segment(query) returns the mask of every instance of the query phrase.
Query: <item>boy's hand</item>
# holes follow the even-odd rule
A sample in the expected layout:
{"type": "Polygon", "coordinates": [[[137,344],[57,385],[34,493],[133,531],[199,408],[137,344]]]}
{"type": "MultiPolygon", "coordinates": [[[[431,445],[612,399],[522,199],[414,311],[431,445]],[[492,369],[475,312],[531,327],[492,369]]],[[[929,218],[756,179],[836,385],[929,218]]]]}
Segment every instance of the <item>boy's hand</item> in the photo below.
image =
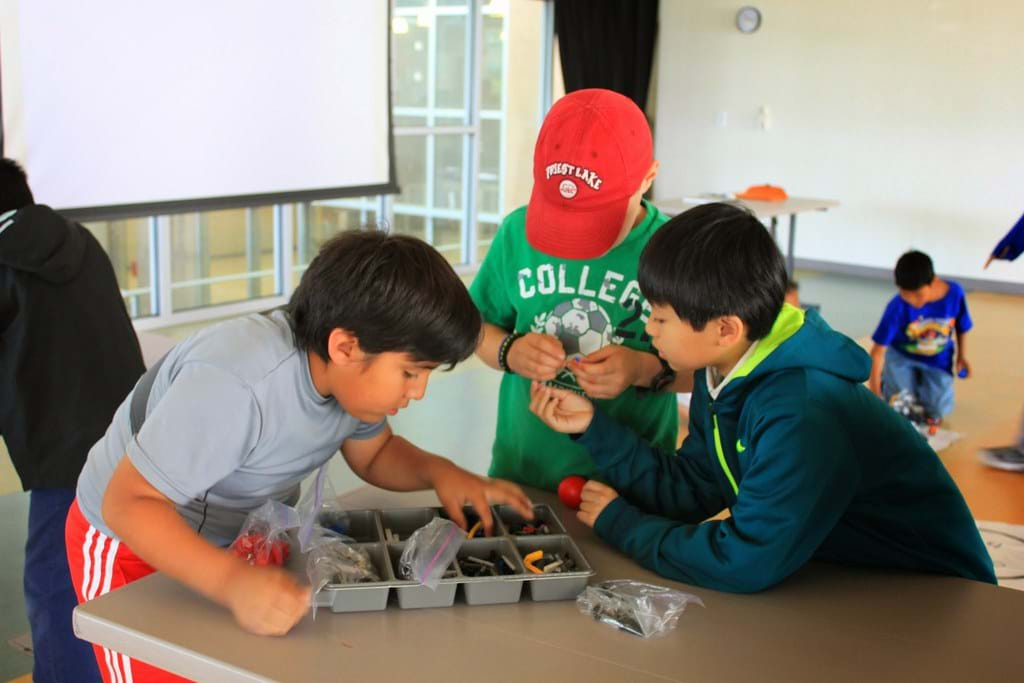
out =
{"type": "Polygon", "coordinates": [[[958,377],[962,373],[964,373],[963,378],[967,378],[971,377],[972,371],[971,367],[968,361],[963,357],[958,357],[956,361],[956,368],[958,377]]]}
{"type": "Polygon", "coordinates": [[[884,399],[881,386],[881,379],[873,374],[869,377],[868,386],[869,390],[874,394],[880,398],[884,399]]]}
{"type": "Polygon", "coordinates": [[[567,365],[574,374],[580,386],[590,397],[600,399],[610,399],[618,396],[629,387],[640,383],[642,374],[649,362],[658,368],[651,371],[652,376],[660,370],[660,364],[652,354],[634,350],[618,344],[610,344],[578,360],[572,359],[567,365]]]}
{"type": "Polygon", "coordinates": [[[226,603],[240,626],[249,632],[259,635],[285,635],[310,609],[311,587],[300,584],[291,574],[280,568],[267,566],[253,567],[239,561],[237,569],[232,572],[226,587],[226,603]]]}
{"type": "Polygon", "coordinates": [[[593,528],[597,519],[606,506],[618,497],[618,493],[610,487],[594,480],[590,480],[584,486],[581,496],[581,504],[577,516],[580,521],[589,527],[593,528]]]}
{"type": "Polygon", "coordinates": [[[465,470],[446,460],[439,460],[431,476],[432,484],[440,501],[447,512],[450,519],[463,529],[467,529],[463,506],[470,505],[474,508],[483,524],[487,537],[492,534],[494,522],[490,504],[508,504],[519,514],[526,519],[533,519],[533,503],[519,486],[507,481],[481,477],[465,470]]]}
{"type": "Polygon", "coordinates": [[[531,384],[531,400],[528,408],[543,422],[553,430],[564,433],[581,433],[586,431],[593,417],[594,408],[590,400],[573,392],[543,385],[536,381],[531,384]]]}
{"type": "Polygon", "coordinates": [[[555,378],[565,362],[565,352],[559,340],[551,335],[536,333],[529,333],[517,339],[508,350],[506,360],[510,369],[517,374],[530,380],[547,381],[555,378]]]}

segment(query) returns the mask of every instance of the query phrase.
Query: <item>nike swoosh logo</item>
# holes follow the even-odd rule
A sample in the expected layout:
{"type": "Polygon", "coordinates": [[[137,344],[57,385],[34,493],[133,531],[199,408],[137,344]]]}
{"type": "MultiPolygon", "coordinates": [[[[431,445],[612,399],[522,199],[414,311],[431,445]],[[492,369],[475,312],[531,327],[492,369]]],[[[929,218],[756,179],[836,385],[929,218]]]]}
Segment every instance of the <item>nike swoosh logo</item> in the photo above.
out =
{"type": "Polygon", "coordinates": [[[736,445],[736,449],[737,453],[741,453],[745,451],[746,447],[742,444],[740,439],[737,439],[736,445]]]}

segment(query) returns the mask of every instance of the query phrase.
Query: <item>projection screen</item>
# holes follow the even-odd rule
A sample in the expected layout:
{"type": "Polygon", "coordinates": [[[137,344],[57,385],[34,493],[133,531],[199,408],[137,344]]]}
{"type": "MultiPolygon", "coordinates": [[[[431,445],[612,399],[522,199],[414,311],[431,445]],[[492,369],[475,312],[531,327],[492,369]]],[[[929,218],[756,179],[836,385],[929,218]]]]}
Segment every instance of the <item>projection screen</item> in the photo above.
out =
{"type": "Polygon", "coordinates": [[[3,153],[25,165],[37,202],[48,204],[79,220],[386,193],[395,190],[390,114],[389,3],[385,0],[177,0],[172,3],[131,0],[95,0],[81,3],[62,0],[1,0],[0,5],[0,93],[3,116],[3,153]]]}

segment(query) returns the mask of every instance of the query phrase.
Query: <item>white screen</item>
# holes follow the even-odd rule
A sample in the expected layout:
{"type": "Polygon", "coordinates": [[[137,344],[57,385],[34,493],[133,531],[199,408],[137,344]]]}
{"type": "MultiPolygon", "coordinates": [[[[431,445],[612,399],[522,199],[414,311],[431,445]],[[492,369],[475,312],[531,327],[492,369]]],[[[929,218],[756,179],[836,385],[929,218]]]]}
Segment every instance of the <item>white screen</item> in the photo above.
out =
{"type": "Polygon", "coordinates": [[[3,0],[0,34],[5,155],[24,163],[36,200],[59,209],[82,209],[384,185],[390,182],[388,3],[384,0],[180,0],[171,3],[133,0],[3,0]]]}

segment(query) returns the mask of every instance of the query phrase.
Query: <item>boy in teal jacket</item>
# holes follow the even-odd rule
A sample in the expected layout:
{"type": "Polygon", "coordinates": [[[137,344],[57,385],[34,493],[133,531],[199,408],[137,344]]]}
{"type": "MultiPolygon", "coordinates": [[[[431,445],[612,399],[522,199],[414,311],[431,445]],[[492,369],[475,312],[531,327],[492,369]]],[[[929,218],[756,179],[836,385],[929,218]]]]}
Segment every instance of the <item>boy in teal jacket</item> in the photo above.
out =
{"type": "Polygon", "coordinates": [[[811,559],[948,574],[995,584],[993,565],[962,496],[935,453],[913,427],[863,386],[871,367],[869,356],[848,338],[832,330],[817,314],[783,304],[787,279],[783,258],[765,228],[745,210],[726,204],[706,204],[681,214],[659,230],[642,251],[639,284],[653,309],[646,329],[661,356],[677,371],[696,371],[688,435],[677,454],[660,453],[577,395],[534,383],[530,409],[552,428],[570,434],[587,449],[607,485],[592,480],[585,486],[579,517],[606,540],[648,568],[672,579],[725,591],[752,592],[777,584],[811,559]],[[730,518],[704,522],[727,507],[730,518]]]}

